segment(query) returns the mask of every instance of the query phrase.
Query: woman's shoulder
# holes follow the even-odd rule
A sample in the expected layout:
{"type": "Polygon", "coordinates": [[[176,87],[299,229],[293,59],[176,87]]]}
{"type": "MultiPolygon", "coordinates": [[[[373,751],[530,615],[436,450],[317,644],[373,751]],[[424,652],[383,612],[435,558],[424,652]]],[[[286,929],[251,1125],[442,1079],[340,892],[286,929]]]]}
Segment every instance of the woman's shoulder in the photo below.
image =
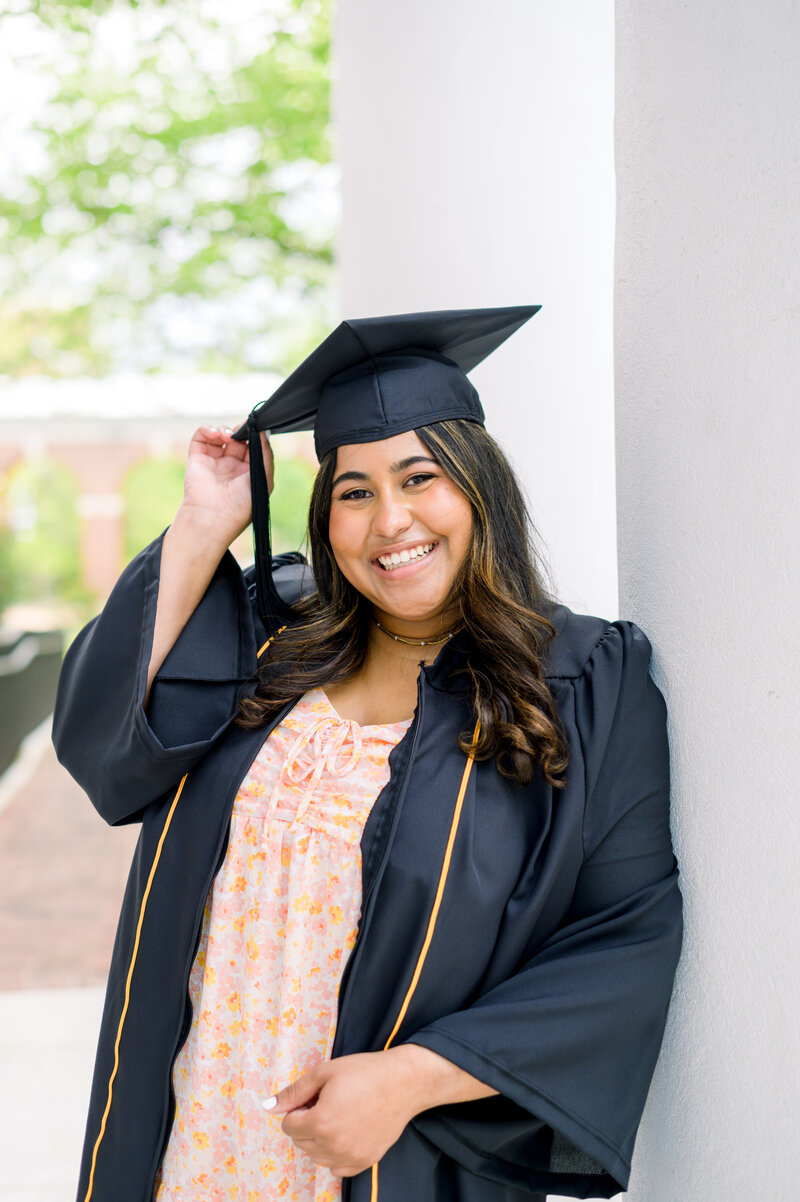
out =
{"type": "Polygon", "coordinates": [[[636,624],[627,620],[614,620],[578,613],[561,603],[554,603],[544,612],[555,629],[555,634],[549,646],[544,667],[546,677],[550,679],[577,679],[583,677],[590,665],[594,664],[601,650],[609,661],[623,656],[632,645],[645,657],[645,662],[649,663],[651,646],[646,636],[636,624]]]}

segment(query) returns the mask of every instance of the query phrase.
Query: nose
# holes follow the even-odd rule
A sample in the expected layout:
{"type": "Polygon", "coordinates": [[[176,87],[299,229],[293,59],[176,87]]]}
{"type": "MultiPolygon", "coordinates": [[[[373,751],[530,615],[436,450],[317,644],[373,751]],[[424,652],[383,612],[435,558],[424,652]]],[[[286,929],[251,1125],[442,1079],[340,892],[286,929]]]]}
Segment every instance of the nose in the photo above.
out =
{"type": "Polygon", "coordinates": [[[373,532],[381,538],[396,539],[409,529],[414,520],[407,503],[404,499],[393,492],[388,492],[378,497],[376,506],[373,512],[373,532]]]}

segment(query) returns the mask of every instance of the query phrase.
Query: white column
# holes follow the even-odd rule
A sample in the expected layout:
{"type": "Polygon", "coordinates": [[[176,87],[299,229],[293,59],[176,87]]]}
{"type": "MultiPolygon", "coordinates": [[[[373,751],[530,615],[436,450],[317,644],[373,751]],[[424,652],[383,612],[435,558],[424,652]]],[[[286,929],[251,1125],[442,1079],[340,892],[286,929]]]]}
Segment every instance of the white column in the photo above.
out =
{"type": "Polygon", "coordinates": [[[687,913],[687,939],[668,1035],[641,1136],[631,1202],[795,1202],[800,1178],[800,1023],[797,1018],[800,989],[800,805],[797,779],[800,738],[800,452],[799,210],[800,6],[790,0],[695,0],[690,4],[618,0],[616,345],[618,492],[621,608],[639,621],[655,642],[657,673],[670,706],[675,784],[675,828],[687,913]]]}
{"type": "Polygon", "coordinates": [[[339,0],[335,50],[337,155],[343,171],[343,220],[339,248],[342,317],[427,309],[538,303],[543,310],[473,375],[487,411],[487,425],[511,455],[527,489],[536,522],[550,551],[557,588],[570,604],[614,617],[617,609],[614,491],[611,317],[613,261],[613,7],[610,0],[493,0],[339,0]]]}

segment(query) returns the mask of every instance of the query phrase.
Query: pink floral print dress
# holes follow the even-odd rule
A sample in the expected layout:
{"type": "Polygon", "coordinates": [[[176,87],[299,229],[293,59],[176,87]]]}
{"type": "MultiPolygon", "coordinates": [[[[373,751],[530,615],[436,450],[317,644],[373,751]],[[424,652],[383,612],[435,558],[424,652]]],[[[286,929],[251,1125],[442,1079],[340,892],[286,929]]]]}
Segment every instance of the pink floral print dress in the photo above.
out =
{"type": "Polygon", "coordinates": [[[329,1056],[335,1030],[338,988],[344,965],[355,940],[361,905],[361,834],[374,801],[389,778],[388,756],[411,722],[366,726],[339,717],[321,688],[306,694],[268,737],[244,781],[234,802],[228,850],[206,905],[199,947],[190,977],[193,1024],[174,1066],[175,1118],[156,1189],[157,1202],[182,1200],[224,1202],[336,1202],[342,1193],[340,1180],[299,1152],[281,1129],[281,1117],[265,1113],[260,1102],[329,1056]]]}

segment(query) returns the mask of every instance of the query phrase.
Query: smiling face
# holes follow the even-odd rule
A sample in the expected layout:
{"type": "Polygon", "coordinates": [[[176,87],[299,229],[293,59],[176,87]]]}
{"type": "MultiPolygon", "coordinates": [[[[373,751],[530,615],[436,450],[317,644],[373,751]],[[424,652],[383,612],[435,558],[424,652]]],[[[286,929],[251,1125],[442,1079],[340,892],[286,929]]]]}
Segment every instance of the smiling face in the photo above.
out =
{"type": "Polygon", "coordinates": [[[453,603],[453,585],[470,546],[472,531],[472,508],[466,497],[459,491],[412,430],[378,442],[346,445],[338,448],[331,497],[329,535],[331,547],[340,571],[355,588],[372,603],[379,622],[385,620],[395,633],[423,637],[443,631],[457,619],[453,603]]]}

